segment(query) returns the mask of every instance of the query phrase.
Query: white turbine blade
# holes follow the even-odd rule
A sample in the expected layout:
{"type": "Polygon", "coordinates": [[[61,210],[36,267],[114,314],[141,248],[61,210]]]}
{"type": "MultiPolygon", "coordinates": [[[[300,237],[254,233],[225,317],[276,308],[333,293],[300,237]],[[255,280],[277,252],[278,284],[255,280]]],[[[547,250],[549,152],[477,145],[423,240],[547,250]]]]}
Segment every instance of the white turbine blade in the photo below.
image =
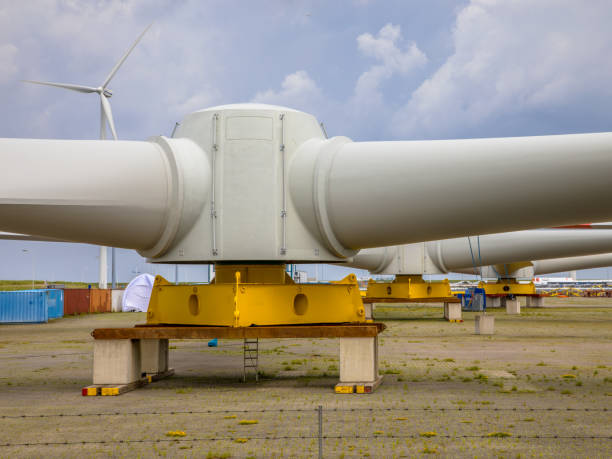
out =
{"type": "Polygon", "coordinates": [[[100,95],[101,99],[101,103],[103,108],[103,111],[109,126],[114,139],[117,140],[117,137],[113,119],[110,104],[107,99],[103,94],[100,95]]]}
{"type": "Polygon", "coordinates": [[[31,80],[22,80],[22,82],[44,85],[62,88],[66,89],[80,92],[84,93],[88,93],[97,92],[97,88],[90,87],[86,86],[71,84],[58,83],[48,82],[35,81],[31,80]]]}
{"type": "Polygon", "coordinates": [[[100,139],[102,140],[106,139],[106,125],[107,121],[104,108],[104,103],[103,105],[102,99],[104,99],[104,97],[101,93],[100,112],[100,139]]]}
{"type": "Polygon", "coordinates": [[[148,30],[151,27],[152,23],[148,25],[132,45],[117,63],[111,71],[110,73],[104,81],[101,86],[104,88],[106,88],[110,81],[114,76],[120,67],[126,59],[148,30]]]}

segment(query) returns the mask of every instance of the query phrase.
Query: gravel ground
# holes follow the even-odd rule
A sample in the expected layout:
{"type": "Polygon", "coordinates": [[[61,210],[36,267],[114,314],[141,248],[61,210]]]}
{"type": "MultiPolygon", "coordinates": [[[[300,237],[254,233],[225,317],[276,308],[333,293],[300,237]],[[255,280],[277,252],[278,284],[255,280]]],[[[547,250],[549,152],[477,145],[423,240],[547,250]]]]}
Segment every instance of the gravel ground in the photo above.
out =
{"type": "Polygon", "coordinates": [[[173,457],[318,457],[318,406],[323,406],[323,457],[612,457],[612,299],[556,299],[551,308],[523,308],[522,316],[506,316],[503,310],[489,311],[496,316],[496,335],[488,337],[474,335],[474,313],[466,313],[462,324],[441,321],[442,309],[436,306],[378,306],[375,315],[389,327],[381,337],[380,358],[385,380],[374,395],[337,395],[332,392],[338,377],[338,342],[334,339],[261,340],[260,345],[261,382],[242,383],[242,342],[221,339],[218,348],[208,348],[206,341],[171,340],[170,360],[176,376],[116,397],[81,397],[80,388],[91,383],[92,329],[100,327],[128,327],[145,321],[144,313],[103,314],[66,318],[43,324],[0,326],[0,457],[166,456],[173,457]],[[183,431],[184,437],[167,436],[172,431],[183,431]]]}

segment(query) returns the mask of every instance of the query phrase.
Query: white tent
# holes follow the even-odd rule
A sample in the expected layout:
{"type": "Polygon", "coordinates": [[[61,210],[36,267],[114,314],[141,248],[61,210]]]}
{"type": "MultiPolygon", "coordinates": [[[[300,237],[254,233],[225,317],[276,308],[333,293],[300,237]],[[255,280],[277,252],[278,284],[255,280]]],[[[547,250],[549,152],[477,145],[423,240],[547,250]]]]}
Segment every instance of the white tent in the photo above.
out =
{"type": "Polygon", "coordinates": [[[146,312],[148,308],[150,298],[155,278],[152,274],[144,273],[133,278],[126,288],[123,296],[122,305],[122,311],[125,312],[135,311],[146,312]]]}

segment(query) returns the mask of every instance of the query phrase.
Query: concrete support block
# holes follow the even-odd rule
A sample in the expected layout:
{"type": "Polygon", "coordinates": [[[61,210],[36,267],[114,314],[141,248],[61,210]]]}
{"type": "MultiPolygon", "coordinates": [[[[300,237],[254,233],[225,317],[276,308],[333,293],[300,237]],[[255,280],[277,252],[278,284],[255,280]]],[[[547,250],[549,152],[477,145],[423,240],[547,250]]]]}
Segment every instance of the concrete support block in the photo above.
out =
{"type": "Polygon", "coordinates": [[[365,314],[365,316],[366,320],[371,319],[373,319],[373,315],[374,307],[373,303],[363,303],[365,314]]]}
{"type": "Polygon", "coordinates": [[[121,339],[119,340],[94,340],[94,347],[93,370],[93,384],[97,385],[112,384],[128,384],[137,381],[141,378],[141,366],[140,345],[139,340],[121,339]]]}
{"type": "Polygon", "coordinates": [[[503,298],[499,297],[488,296],[486,299],[486,307],[489,308],[497,308],[502,307],[502,299],[503,298]]]}
{"type": "Polygon", "coordinates": [[[449,321],[454,320],[461,320],[462,316],[462,311],[460,303],[444,303],[444,318],[449,321]]]}
{"type": "Polygon", "coordinates": [[[544,297],[531,296],[527,296],[526,299],[526,306],[529,307],[543,307],[544,305],[544,297]]]}
{"type": "Polygon", "coordinates": [[[369,337],[365,338],[340,338],[340,383],[371,383],[375,382],[379,379],[378,356],[378,337],[369,337]]]}
{"type": "Polygon", "coordinates": [[[513,315],[520,315],[520,303],[518,299],[510,300],[512,299],[506,299],[505,305],[506,309],[506,314],[513,315]]]}
{"type": "Polygon", "coordinates": [[[124,290],[125,289],[113,289],[111,292],[111,312],[122,312],[122,301],[124,290]]]}
{"type": "Polygon", "coordinates": [[[475,318],[475,334],[486,335],[494,335],[494,316],[490,315],[477,315],[475,318]]]}
{"type": "Polygon", "coordinates": [[[141,365],[141,369],[142,373],[151,374],[157,374],[165,372],[168,370],[168,358],[169,352],[168,339],[140,339],[141,365]]]}

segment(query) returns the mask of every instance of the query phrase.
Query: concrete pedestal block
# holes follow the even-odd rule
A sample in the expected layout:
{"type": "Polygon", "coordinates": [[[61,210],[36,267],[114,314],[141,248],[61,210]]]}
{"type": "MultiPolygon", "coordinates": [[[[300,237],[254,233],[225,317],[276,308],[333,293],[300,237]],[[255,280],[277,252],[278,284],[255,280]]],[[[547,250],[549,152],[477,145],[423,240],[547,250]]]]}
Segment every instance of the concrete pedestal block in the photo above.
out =
{"type": "Polygon", "coordinates": [[[140,345],[139,340],[123,339],[117,340],[94,340],[94,346],[93,369],[93,384],[97,385],[114,384],[128,384],[137,381],[141,378],[141,364],[140,345]]]}
{"type": "Polygon", "coordinates": [[[123,297],[124,289],[113,289],[111,292],[111,311],[114,312],[122,312],[122,299],[123,297]]]}
{"type": "Polygon", "coordinates": [[[141,364],[141,369],[142,373],[151,374],[157,374],[165,372],[168,370],[168,356],[169,354],[168,339],[142,339],[140,342],[141,364]]]}
{"type": "Polygon", "coordinates": [[[520,303],[518,299],[510,300],[512,299],[506,299],[505,305],[506,309],[506,314],[515,315],[519,315],[520,313],[520,303]]]}
{"type": "Polygon", "coordinates": [[[544,305],[544,297],[539,297],[527,296],[526,299],[526,306],[529,307],[543,307],[544,305]]]}
{"type": "Polygon", "coordinates": [[[366,338],[340,338],[340,383],[373,383],[379,381],[378,352],[378,337],[368,337],[366,338]]]}
{"type": "Polygon", "coordinates": [[[489,308],[498,308],[502,306],[502,298],[500,297],[487,297],[486,300],[486,307],[489,308]]]}
{"type": "Polygon", "coordinates": [[[494,316],[490,315],[477,315],[475,318],[475,334],[486,335],[494,335],[494,316]]]}
{"type": "Polygon", "coordinates": [[[373,303],[364,303],[363,306],[364,306],[365,316],[366,319],[373,319],[373,315],[374,307],[373,303]]]}
{"type": "Polygon", "coordinates": [[[454,320],[461,320],[462,316],[461,303],[444,303],[444,318],[449,321],[454,320]]]}

